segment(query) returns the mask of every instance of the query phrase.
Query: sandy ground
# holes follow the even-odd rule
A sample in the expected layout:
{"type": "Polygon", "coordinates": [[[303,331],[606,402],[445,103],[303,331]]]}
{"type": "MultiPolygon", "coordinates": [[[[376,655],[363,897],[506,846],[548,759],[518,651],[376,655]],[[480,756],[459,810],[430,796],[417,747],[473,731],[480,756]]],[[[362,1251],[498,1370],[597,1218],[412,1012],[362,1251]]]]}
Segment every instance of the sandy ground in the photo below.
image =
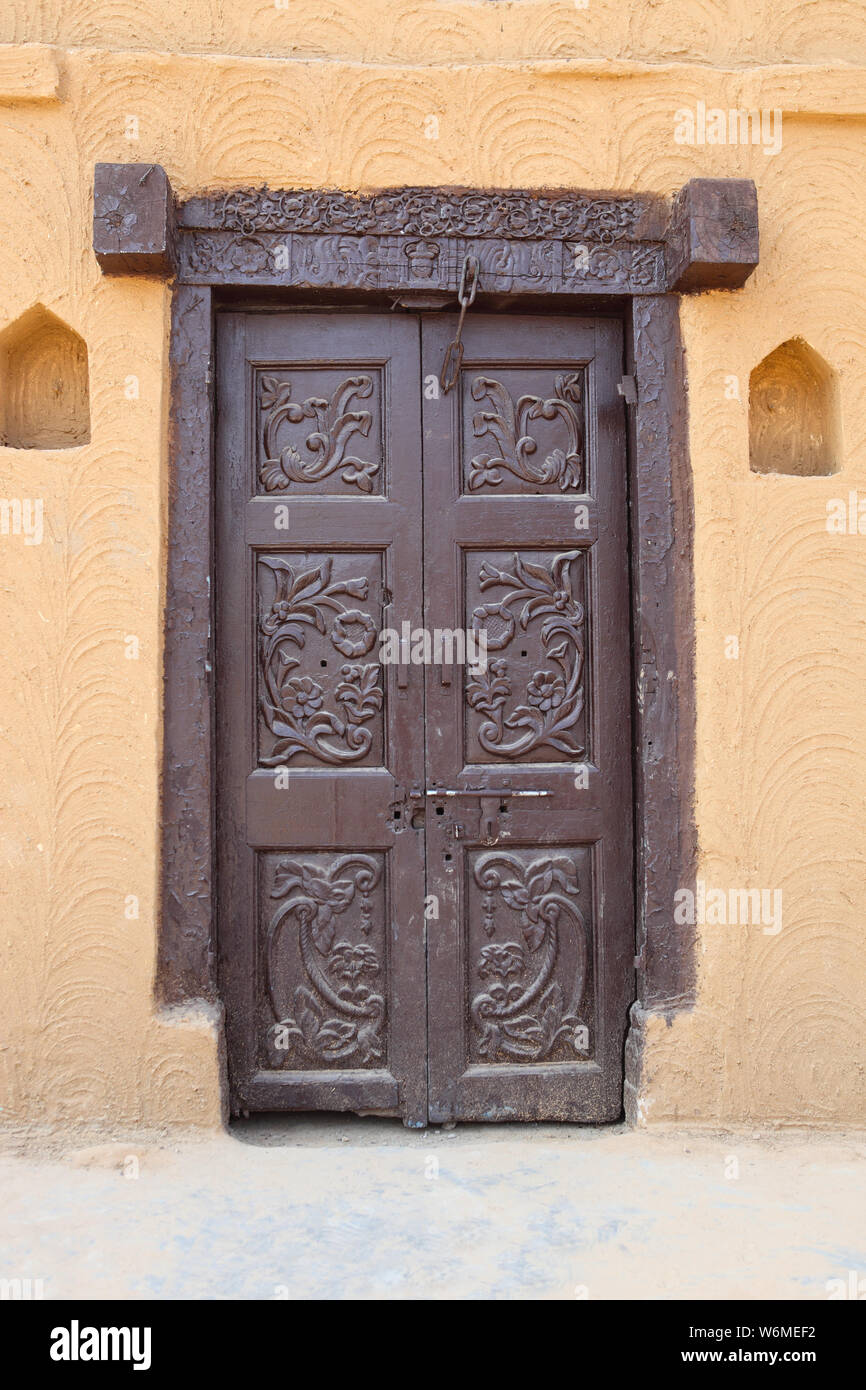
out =
{"type": "Polygon", "coordinates": [[[392,1121],[335,1116],[254,1118],[218,1136],[66,1146],[57,1141],[0,1157],[0,1278],[42,1279],[45,1298],[217,1299],[478,1298],[828,1298],[828,1279],[866,1278],[866,1135],[798,1132],[730,1133],[498,1126],[408,1132],[392,1121]]]}

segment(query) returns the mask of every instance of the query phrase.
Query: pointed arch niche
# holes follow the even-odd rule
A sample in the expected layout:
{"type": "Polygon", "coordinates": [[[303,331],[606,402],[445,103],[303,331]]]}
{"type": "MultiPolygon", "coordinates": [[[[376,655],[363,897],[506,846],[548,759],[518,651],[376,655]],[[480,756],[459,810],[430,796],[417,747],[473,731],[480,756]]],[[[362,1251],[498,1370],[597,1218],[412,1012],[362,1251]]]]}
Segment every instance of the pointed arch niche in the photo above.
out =
{"type": "Polygon", "coordinates": [[[0,336],[0,440],[9,447],[39,449],[74,448],[90,442],[90,428],[88,354],[85,341],[70,327],[40,304],[36,304],[6,328],[0,336]]]}
{"type": "Polygon", "coordinates": [[[749,450],[751,471],[764,474],[781,474],[805,477],[830,475],[838,471],[840,451],[840,427],[837,383],[834,371],[802,337],[795,337],[779,345],[756,366],[750,375],[749,396],[749,450]]]}

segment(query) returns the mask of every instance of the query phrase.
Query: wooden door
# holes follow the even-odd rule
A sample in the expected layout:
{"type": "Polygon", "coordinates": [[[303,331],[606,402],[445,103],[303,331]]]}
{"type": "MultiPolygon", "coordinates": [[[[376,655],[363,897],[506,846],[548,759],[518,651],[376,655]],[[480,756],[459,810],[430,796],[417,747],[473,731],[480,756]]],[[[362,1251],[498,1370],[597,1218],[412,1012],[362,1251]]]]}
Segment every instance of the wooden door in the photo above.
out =
{"type": "MultiPolygon", "coordinates": [[[[428,889],[439,900],[439,920],[429,922],[428,971],[430,1120],[550,1119],[600,1121],[618,1118],[622,1107],[622,1052],[633,987],[633,896],[627,513],[623,409],[616,388],[622,369],[621,328],[614,321],[469,316],[465,319],[463,367],[453,392],[424,403],[425,555],[428,629],[469,628],[487,634],[487,669],[456,680],[445,666],[427,669],[428,889]]],[[[447,318],[429,316],[423,324],[424,370],[435,368],[455,327],[447,318]]]]}
{"type": "Polygon", "coordinates": [[[612,1120],[621,1110],[622,1050],[633,979],[628,584],[620,329],[606,320],[467,316],[463,372],[449,395],[433,387],[456,320],[450,315],[231,312],[221,316],[218,337],[216,650],[220,970],[225,1006],[234,1109],[340,1109],[401,1115],[410,1126],[452,1118],[612,1120]],[[487,666],[382,661],[382,630],[485,634],[487,666]]]}
{"type": "Polygon", "coordinates": [[[418,322],[396,314],[231,314],[222,317],[218,331],[217,510],[217,715],[221,964],[234,1106],[246,1109],[349,1109],[401,1114],[409,1125],[426,1123],[426,1043],[423,820],[412,814],[409,792],[423,788],[423,672],[417,668],[379,665],[379,636],[394,605],[413,626],[422,622],[422,508],[418,322]]]}

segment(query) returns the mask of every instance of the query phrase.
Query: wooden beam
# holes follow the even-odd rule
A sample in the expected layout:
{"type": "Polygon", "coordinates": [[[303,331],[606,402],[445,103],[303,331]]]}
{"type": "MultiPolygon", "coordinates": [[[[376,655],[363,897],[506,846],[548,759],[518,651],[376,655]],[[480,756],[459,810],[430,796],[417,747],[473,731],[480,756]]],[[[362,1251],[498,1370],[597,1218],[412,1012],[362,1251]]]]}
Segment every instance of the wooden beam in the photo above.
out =
{"type": "Polygon", "coordinates": [[[710,179],[697,178],[689,181],[675,198],[666,237],[667,251],[668,287],[671,291],[686,292],[714,289],[734,289],[742,286],[758,264],[759,254],[757,194],[753,181],[746,179],[710,179]]]}
{"type": "Polygon", "coordinates": [[[175,268],[175,215],[173,195],[166,173],[159,165],[98,163],[95,167],[93,241],[94,253],[105,274],[141,273],[165,277],[172,276],[175,268]]]}

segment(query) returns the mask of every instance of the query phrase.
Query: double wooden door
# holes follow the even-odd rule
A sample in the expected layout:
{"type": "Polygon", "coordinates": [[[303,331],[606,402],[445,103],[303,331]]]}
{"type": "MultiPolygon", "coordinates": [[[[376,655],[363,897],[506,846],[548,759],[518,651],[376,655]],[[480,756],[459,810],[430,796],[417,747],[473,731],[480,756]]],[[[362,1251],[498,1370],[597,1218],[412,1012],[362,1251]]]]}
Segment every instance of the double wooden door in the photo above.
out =
{"type": "Polygon", "coordinates": [[[633,987],[633,897],[627,504],[620,325],[609,319],[467,315],[459,381],[445,394],[437,377],[457,320],[449,313],[225,312],[218,332],[216,634],[220,974],[226,1009],[233,1109],[332,1109],[400,1115],[409,1126],[452,1120],[612,1120],[621,1113],[623,1045],[633,987]]]}

